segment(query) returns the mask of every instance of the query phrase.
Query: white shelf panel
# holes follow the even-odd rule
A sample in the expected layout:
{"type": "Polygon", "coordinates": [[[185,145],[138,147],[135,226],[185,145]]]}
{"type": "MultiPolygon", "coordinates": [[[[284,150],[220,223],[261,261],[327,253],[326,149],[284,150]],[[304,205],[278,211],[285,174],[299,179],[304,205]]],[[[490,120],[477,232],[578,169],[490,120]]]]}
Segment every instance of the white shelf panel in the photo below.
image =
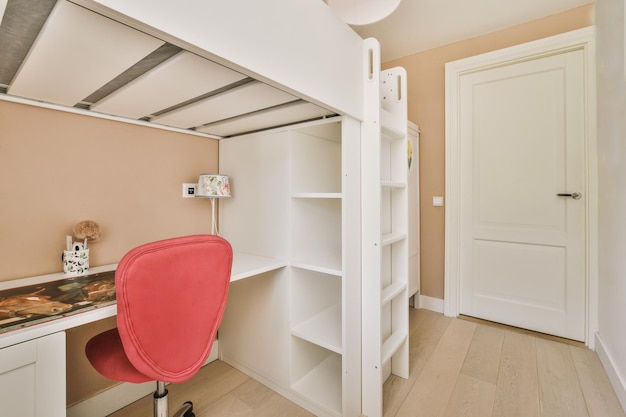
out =
{"type": "Polygon", "coordinates": [[[321,199],[341,199],[343,194],[339,193],[295,193],[290,197],[295,198],[300,198],[321,199]]]}
{"type": "Polygon", "coordinates": [[[407,187],[407,182],[399,181],[383,180],[382,179],[381,184],[382,187],[399,189],[403,189],[407,187]]]}
{"type": "Polygon", "coordinates": [[[403,240],[407,238],[407,234],[405,233],[390,233],[382,236],[381,243],[384,246],[392,244],[403,240]]]}
{"type": "Polygon", "coordinates": [[[384,343],[382,349],[382,363],[386,363],[397,351],[408,338],[406,331],[395,331],[384,343]]]}
{"type": "Polygon", "coordinates": [[[311,399],[318,403],[323,408],[327,409],[337,416],[341,415],[342,392],[341,373],[341,356],[332,354],[309,372],[292,385],[292,388],[306,397],[311,399]]]}
{"type": "Polygon", "coordinates": [[[310,264],[304,263],[292,263],[291,266],[296,268],[323,273],[326,274],[341,277],[343,272],[339,269],[325,267],[317,265],[310,264]]]}
{"type": "Polygon", "coordinates": [[[342,354],[341,339],[342,332],[341,325],[341,305],[336,305],[323,311],[315,316],[293,328],[291,332],[293,335],[339,354],[342,354]]]}
{"type": "Polygon", "coordinates": [[[247,278],[267,272],[288,266],[287,262],[277,259],[244,253],[239,252],[235,252],[233,256],[233,263],[231,277],[231,282],[247,278]]]}
{"type": "Polygon", "coordinates": [[[381,298],[381,304],[384,305],[388,303],[399,295],[403,293],[407,288],[407,284],[404,282],[397,282],[390,285],[383,290],[381,298]]]}

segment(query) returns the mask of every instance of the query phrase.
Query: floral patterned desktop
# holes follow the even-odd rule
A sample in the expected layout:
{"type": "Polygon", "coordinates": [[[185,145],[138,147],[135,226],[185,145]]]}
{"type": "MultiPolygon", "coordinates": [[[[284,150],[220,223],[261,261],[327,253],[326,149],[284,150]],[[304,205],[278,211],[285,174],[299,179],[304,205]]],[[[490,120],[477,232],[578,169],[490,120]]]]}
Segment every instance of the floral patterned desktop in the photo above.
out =
{"type": "Polygon", "coordinates": [[[35,285],[26,286],[0,291],[0,333],[18,329],[48,321],[72,315],[100,307],[116,303],[115,290],[115,270],[101,273],[90,274],[53,281],[35,285]]]}

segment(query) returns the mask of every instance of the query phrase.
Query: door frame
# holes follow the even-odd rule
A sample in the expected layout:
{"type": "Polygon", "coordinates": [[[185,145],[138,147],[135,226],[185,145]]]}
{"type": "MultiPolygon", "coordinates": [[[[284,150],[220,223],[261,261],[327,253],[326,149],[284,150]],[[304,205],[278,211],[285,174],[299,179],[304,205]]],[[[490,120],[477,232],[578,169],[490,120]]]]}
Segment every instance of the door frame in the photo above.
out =
{"type": "Polygon", "coordinates": [[[591,26],[554,36],[491,52],[447,63],[445,67],[445,79],[446,97],[445,112],[446,118],[445,141],[445,232],[444,295],[444,315],[452,317],[458,316],[460,311],[460,243],[460,126],[458,122],[459,112],[460,77],[466,74],[544,56],[548,56],[573,50],[582,50],[584,54],[585,84],[585,104],[586,126],[584,150],[585,194],[585,211],[586,303],[585,344],[592,349],[598,327],[598,238],[598,183],[597,166],[595,57],[595,27],[591,26]]]}

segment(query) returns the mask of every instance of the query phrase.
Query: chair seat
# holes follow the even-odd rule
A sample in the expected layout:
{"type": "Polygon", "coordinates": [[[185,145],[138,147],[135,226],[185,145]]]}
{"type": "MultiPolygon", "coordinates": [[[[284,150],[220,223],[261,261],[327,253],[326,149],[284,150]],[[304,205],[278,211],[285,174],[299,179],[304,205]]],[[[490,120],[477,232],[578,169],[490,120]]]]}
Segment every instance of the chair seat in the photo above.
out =
{"type": "Polygon", "coordinates": [[[94,368],[102,375],[110,379],[118,381],[137,383],[141,383],[154,380],[139,372],[131,363],[124,350],[117,327],[99,334],[90,339],[86,346],[85,350],[87,357],[94,368]]]}

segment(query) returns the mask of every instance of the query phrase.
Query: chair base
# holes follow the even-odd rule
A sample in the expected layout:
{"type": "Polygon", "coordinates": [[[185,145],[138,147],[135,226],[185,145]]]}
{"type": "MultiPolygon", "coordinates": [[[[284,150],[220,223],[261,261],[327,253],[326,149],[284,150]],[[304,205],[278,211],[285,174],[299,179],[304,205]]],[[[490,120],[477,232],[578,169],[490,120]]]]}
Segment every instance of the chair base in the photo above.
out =
{"type": "MultiPolygon", "coordinates": [[[[168,417],[168,392],[165,388],[165,383],[157,380],[157,389],[153,396],[153,405],[154,417],[168,417]]],[[[172,417],[195,417],[193,410],[193,402],[187,401],[180,406],[175,412],[172,417]]]]}

